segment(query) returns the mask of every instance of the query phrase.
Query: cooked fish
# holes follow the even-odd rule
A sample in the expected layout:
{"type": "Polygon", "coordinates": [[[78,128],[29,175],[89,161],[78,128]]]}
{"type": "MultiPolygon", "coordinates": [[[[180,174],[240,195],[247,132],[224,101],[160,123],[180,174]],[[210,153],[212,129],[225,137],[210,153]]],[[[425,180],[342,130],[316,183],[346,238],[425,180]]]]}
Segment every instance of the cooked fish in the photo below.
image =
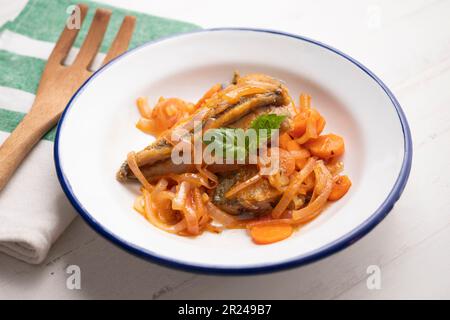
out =
{"type": "MultiPolygon", "coordinates": [[[[181,172],[193,167],[191,166],[183,166],[179,167],[171,162],[170,158],[173,146],[168,139],[172,132],[181,132],[181,129],[188,132],[192,135],[195,121],[199,120],[204,130],[223,127],[228,125],[256,110],[260,110],[265,107],[270,107],[274,108],[289,104],[287,92],[285,88],[279,81],[267,76],[258,74],[255,74],[244,77],[235,76],[235,84],[230,85],[206,101],[203,107],[194,112],[190,117],[159,138],[153,143],[141,151],[136,153],[136,160],[139,167],[145,171],[146,176],[150,177],[157,173],[160,174],[166,170],[181,172]],[[154,164],[157,168],[150,168],[154,164]]],[[[134,177],[126,162],[124,162],[117,174],[118,181],[125,181],[134,177]]]]}
{"type": "MultiPolygon", "coordinates": [[[[163,176],[169,174],[174,174],[191,173],[196,171],[196,167],[195,164],[181,164],[177,165],[173,163],[170,159],[158,162],[154,164],[145,165],[140,167],[141,171],[146,178],[150,180],[154,178],[163,176]]],[[[215,173],[229,172],[230,171],[237,170],[240,165],[238,164],[212,164],[207,167],[208,171],[215,173]]],[[[128,178],[132,179],[135,178],[131,176],[128,178]]]]}
{"type": "Polygon", "coordinates": [[[247,180],[254,176],[259,172],[256,166],[249,165],[232,172],[223,174],[220,176],[219,183],[212,196],[213,203],[221,209],[228,213],[236,215],[245,213],[260,214],[264,214],[270,212],[273,208],[273,204],[277,202],[281,196],[281,192],[271,186],[267,179],[262,179],[250,186],[242,190],[231,199],[225,197],[226,192],[234,186],[247,180]]]}
{"type": "MultiPolygon", "coordinates": [[[[165,160],[159,161],[141,166],[140,168],[142,172],[147,179],[151,179],[157,177],[166,175],[170,173],[179,174],[189,172],[196,172],[195,164],[174,164],[170,158],[165,160]]],[[[291,111],[289,106],[277,107],[270,106],[258,108],[237,121],[234,122],[229,125],[230,128],[237,128],[248,129],[252,121],[259,116],[263,114],[278,114],[289,115],[291,111]]],[[[214,173],[226,172],[238,169],[239,165],[235,164],[213,164],[208,166],[208,170],[214,173]]],[[[124,168],[120,170],[120,174],[125,174],[125,179],[135,179],[132,173],[128,170],[126,162],[124,164],[124,168]]],[[[289,121],[283,121],[281,130],[282,132],[289,129],[290,125],[289,121]]],[[[155,148],[152,152],[156,152],[155,148]]],[[[118,179],[122,180],[122,177],[118,179]]]]}
{"type": "Polygon", "coordinates": [[[293,112],[291,105],[286,105],[282,106],[267,106],[255,109],[248,114],[244,116],[236,121],[228,125],[228,127],[233,128],[239,128],[246,129],[250,128],[251,123],[258,117],[262,115],[267,114],[285,115],[286,117],[285,121],[283,121],[280,128],[280,132],[284,132],[288,131],[292,128],[292,124],[293,112]]]}

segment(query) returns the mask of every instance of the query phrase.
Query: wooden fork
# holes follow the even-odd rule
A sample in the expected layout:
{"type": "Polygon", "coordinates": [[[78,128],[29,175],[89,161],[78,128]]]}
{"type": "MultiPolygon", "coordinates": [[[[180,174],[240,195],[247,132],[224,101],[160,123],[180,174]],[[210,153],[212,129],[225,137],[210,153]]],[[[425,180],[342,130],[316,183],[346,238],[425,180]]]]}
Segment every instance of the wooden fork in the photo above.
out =
{"type": "MultiPolygon", "coordinates": [[[[89,69],[101,45],[111,14],[109,10],[98,8],[96,12],[86,38],[79,51],[73,64],[69,66],[64,66],[63,62],[76,39],[79,29],[69,29],[66,25],[48,60],[42,75],[33,105],[30,111],[0,147],[0,191],[5,186],[16,169],[25,157],[46,132],[56,125],[65,107],[74,93],[92,73],[89,69]]],[[[103,62],[105,64],[115,57],[127,50],[135,24],[135,16],[126,16],[103,62]]],[[[81,24],[84,19],[88,10],[87,5],[79,4],[81,24]]]]}

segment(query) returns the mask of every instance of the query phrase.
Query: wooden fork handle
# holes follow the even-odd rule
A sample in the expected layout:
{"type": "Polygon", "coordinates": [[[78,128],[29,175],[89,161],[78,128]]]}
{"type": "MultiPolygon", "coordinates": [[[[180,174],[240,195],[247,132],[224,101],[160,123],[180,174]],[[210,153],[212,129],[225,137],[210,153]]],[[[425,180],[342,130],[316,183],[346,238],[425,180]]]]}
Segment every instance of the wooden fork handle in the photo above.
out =
{"type": "Polygon", "coordinates": [[[23,119],[20,123],[0,147],[0,191],[2,190],[24,158],[41,138],[57,121],[58,117],[51,118],[48,114],[42,114],[33,110],[39,110],[33,108],[23,119]]]}

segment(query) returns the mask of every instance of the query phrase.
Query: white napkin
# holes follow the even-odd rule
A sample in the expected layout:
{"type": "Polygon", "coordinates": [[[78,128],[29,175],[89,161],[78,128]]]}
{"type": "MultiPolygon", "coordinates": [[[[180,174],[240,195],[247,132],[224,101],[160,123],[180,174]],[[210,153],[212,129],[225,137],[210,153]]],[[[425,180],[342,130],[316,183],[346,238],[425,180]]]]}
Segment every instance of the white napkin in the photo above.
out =
{"type": "MultiPolygon", "coordinates": [[[[31,264],[39,264],[45,259],[51,246],[77,214],[65,197],[57,179],[53,159],[53,142],[43,139],[35,147],[23,162],[5,187],[0,193],[0,251],[31,264]]],[[[36,58],[46,59],[52,49],[54,44],[41,41],[37,41],[4,29],[0,34],[0,50],[5,50],[25,55],[29,52],[33,52],[36,58]]],[[[24,113],[29,110],[34,100],[35,95],[25,91],[4,86],[0,86],[0,108],[6,108],[13,113],[24,113]]],[[[0,144],[9,136],[8,132],[0,131],[0,144]]],[[[8,121],[9,113],[0,121],[8,121]]]]}
{"type": "MultiPolygon", "coordinates": [[[[53,160],[53,142],[43,139],[37,145],[21,165],[7,185],[0,193],[0,251],[29,263],[38,264],[44,260],[52,244],[76,216],[75,211],[65,197],[57,180],[53,160]]],[[[2,143],[17,124],[20,117],[29,111],[34,99],[34,93],[44,65],[67,18],[67,8],[75,2],[71,0],[49,0],[45,1],[31,0],[15,19],[0,27],[0,143],[2,143]]],[[[89,1],[90,12],[93,13],[95,7],[104,7],[114,10],[108,30],[114,33],[112,24],[118,29],[123,16],[131,14],[137,17],[138,24],[132,40],[133,46],[167,35],[198,29],[195,25],[183,22],[120,9],[89,1]]],[[[77,50],[73,48],[69,54],[69,60],[73,57],[77,50]]],[[[98,54],[96,58],[101,58],[102,54],[98,54]]]]}
{"type": "MultiPolygon", "coordinates": [[[[53,143],[42,139],[18,169],[7,185],[0,193],[0,251],[31,264],[39,264],[44,260],[52,244],[76,216],[75,212],[64,195],[57,179],[53,161],[53,143]]],[[[0,142],[7,138],[8,133],[0,132],[0,142]]]]}

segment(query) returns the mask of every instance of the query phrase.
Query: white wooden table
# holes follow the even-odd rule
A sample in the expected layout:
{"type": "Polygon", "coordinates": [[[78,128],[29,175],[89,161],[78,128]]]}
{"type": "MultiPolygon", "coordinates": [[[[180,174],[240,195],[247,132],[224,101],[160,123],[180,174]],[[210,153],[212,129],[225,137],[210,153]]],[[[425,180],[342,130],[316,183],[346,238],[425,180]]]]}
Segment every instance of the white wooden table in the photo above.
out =
{"type": "MultiPolygon", "coordinates": [[[[218,1],[137,1],[109,0],[109,4],[192,22],[205,27],[234,26],[270,28],[296,33],[319,40],[338,48],[360,61],[382,78],[398,98],[408,118],[414,141],[413,167],[409,181],[402,197],[388,217],[368,235],[352,246],[324,260],[299,268],[274,274],[242,277],[226,277],[197,275],[164,268],[136,258],[116,247],[92,231],[80,218],[76,219],[54,246],[46,262],[39,266],[28,265],[0,254],[0,298],[68,298],[83,299],[100,298],[197,299],[206,298],[313,299],[450,298],[450,1],[417,0],[385,1],[322,1],[270,0],[246,1],[238,0],[218,1]],[[75,264],[81,267],[82,290],[69,290],[66,286],[66,266],[75,264]],[[366,283],[367,275],[366,270],[369,265],[378,265],[381,270],[381,290],[368,290],[366,283]]],[[[0,24],[21,9],[23,1],[0,0],[0,24]]]]}

